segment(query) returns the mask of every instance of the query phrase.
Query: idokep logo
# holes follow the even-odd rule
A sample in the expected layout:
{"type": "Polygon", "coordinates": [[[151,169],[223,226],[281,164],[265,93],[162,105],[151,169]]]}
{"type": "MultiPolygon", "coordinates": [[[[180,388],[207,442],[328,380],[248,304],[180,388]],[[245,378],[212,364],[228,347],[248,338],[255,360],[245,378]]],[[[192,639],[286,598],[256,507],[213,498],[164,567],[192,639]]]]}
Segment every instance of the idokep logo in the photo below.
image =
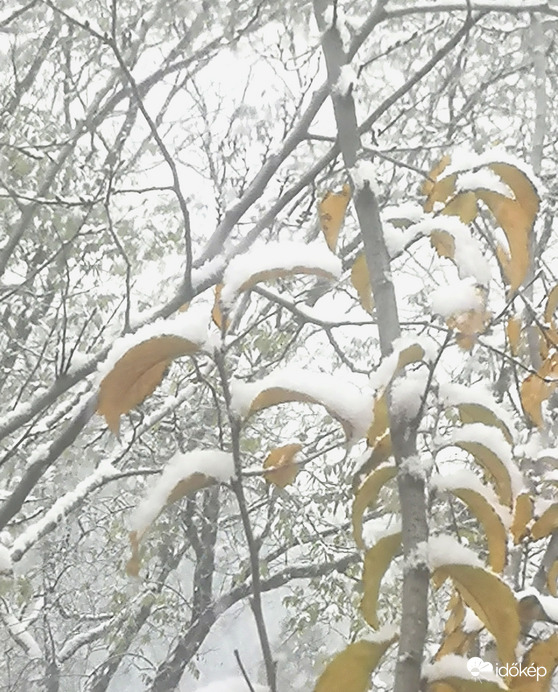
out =
{"type": "Polygon", "coordinates": [[[520,676],[525,677],[536,677],[537,681],[546,676],[547,672],[545,667],[532,665],[528,667],[524,667],[520,664],[516,664],[501,666],[493,666],[491,663],[483,661],[481,658],[475,657],[469,660],[466,666],[473,677],[477,677],[482,674],[496,674],[503,678],[520,676]]]}
{"type": "Polygon", "coordinates": [[[494,669],[491,663],[483,661],[481,658],[475,657],[469,660],[467,664],[467,668],[473,677],[478,677],[482,673],[494,673],[494,669]]]}

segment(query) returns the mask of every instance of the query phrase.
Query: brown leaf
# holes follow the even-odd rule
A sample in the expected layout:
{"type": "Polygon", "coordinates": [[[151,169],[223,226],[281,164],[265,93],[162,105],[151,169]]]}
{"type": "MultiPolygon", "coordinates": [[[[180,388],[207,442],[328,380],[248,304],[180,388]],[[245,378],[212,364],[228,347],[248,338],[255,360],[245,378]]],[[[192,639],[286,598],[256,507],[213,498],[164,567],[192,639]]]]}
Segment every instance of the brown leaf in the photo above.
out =
{"type": "Polygon", "coordinates": [[[350,185],[344,184],[341,193],[327,192],[319,204],[318,209],[321,227],[323,232],[328,246],[331,251],[335,252],[337,244],[339,233],[342,226],[346,210],[351,197],[351,192],[350,185]]]}
{"type": "Polygon", "coordinates": [[[362,536],[362,520],[365,509],[376,503],[380,491],[389,480],[393,479],[396,475],[397,471],[394,466],[384,466],[377,469],[369,475],[357,490],[352,509],[352,520],[353,532],[356,544],[361,549],[365,548],[364,542],[362,536]]]}
{"type": "Polygon", "coordinates": [[[516,692],[551,692],[551,681],[558,662],[558,634],[554,634],[546,640],[536,642],[525,655],[522,662],[522,668],[524,672],[520,675],[512,677],[509,684],[510,690],[516,690],[516,692]],[[532,666],[540,670],[541,677],[528,675],[528,669],[532,666]]]}
{"type": "Polygon", "coordinates": [[[555,560],[549,569],[547,575],[547,587],[550,594],[554,597],[558,597],[558,560],[555,560]]]}
{"type": "Polygon", "coordinates": [[[273,469],[264,474],[265,480],[282,488],[293,482],[298,472],[298,467],[295,461],[295,456],[302,450],[302,445],[294,443],[279,447],[272,450],[264,462],[263,467],[273,469]]]}
{"type": "Polygon", "coordinates": [[[127,413],[153,392],[162,380],[166,369],[173,359],[182,356],[195,354],[199,349],[199,345],[181,337],[175,336],[163,336],[150,339],[133,347],[117,361],[112,370],[105,376],[100,385],[97,412],[103,416],[112,432],[118,435],[121,415],[127,413]]]}

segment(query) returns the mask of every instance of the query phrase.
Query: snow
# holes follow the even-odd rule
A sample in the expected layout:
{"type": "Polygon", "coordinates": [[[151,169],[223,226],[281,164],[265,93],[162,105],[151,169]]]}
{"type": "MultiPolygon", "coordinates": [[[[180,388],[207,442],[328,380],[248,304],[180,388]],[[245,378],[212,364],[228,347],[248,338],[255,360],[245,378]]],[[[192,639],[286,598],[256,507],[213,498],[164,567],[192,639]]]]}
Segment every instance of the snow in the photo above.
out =
{"type": "Polygon", "coordinates": [[[328,31],[333,25],[334,18],[335,16],[335,27],[337,28],[342,44],[343,50],[345,53],[349,50],[351,43],[351,35],[348,27],[351,23],[350,18],[347,17],[344,10],[340,6],[336,6],[336,11],[334,16],[333,7],[328,6],[323,13],[323,18],[328,31]]]}
{"type": "Polygon", "coordinates": [[[14,540],[11,550],[12,559],[16,562],[20,560],[24,553],[56,524],[73,509],[94,489],[98,487],[109,479],[119,474],[118,470],[107,460],[103,460],[94,472],[76,485],[74,489],[66,493],[58,499],[54,503],[44,514],[40,519],[33,523],[21,534],[14,540]]]}
{"type": "Polygon", "coordinates": [[[281,388],[310,397],[320,403],[341,420],[349,423],[352,429],[352,437],[359,439],[365,435],[371,423],[373,404],[372,391],[366,387],[360,388],[342,375],[333,375],[321,372],[306,370],[291,366],[271,373],[262,379],[252,383],[235,380],[231,381],[232,408],[239,416],[247,416],[253,402],[260,393],[270,388],[281,388]]]}
{"type": "Polygon", "coordinates": [[[342,97],[347,95],[357,82],[357,74],[355,68],[349,64],[345,64],[341,68],[339,77],[332,91],[342,97]]]}
{"type": "Polygon", "coordinates": [[[429,373],[426,368],[408,371],[404,377],[396,378],[391,387],[390,394],[391,399],[390,406],[391,413],[397,417],[406,420],[412,420],[418,413],[423,398],[425,394],[429,373]]]}
{"type": "Polygon", "coordinates": [[[477,555],[470,549],[460,544],[454,537],[447,535],[440,535],[429,538],[428,549],[429,564],[432,571],[444,566],[452,564],[459,565],[467,565],[477,567],[483,566],[477,555]]]}
{"type": "Polygon", "coordinates": [[[437,346],[433,339],[420,335],[407,335],[394,340],[392,345],[393,349],[392,353],[388,356],[384,358],[378,367],[370,376],[370,383],[373,389],[377,392],[384,389],[389,385],[396,373],[401,353],[407,349],[416,345],[423,349],[424,354],[421,361],[428,362],[432,362],[436,356],[437,346]]]}
{"type": "Polygon", "coordinates": [[[98,383],[102,380],[114,367],[119,360],[132,348],[144,342],[157,337],[166,336],[177,336],[188,340],[202,347],[205,343],[207,336],[207,327],[210,315],[208,308],[200,306],[191,308],[168,319],[159,319],[138,329],[135,333],[126,335],[116,340],[104,361],[98,367],[98,383]]]}
{"type": "Polygon", "coordinates": [[[379,195],[379,190],[377,180],[376,166],[372,161],[360,159],[349,171],[349,174],[354,184],[355,190],[361,190],[368,186],[374,194],[379,195]]]}
{"type": "Polygon", "coordinates": [[[430,683],[450,677],[457,677],[466,680],[482,680],[496,683],[504,690],[508,689],[504,684],[500,677],[490,670],[490,665],[486,666],[474,676],[468,666],[476,659],[467,659],[463,657],[452,654],[450,654],[433,663],[424,665],[422,669],[422,674],[430,683]]]}
{"type": "Polygon", "coordinates": [[[424,212],[422,208],[417,202],[408,201],[397,205],[391,206],[387,206],[382,210],[381,215],[382,219],[388,222],[397,219],[406,219],[415,224],[419,222],[424,217],[424,212]]]}
{"type": "MultiPolygon", "coordinates": [[[[195,692],[250,692],[250,689],[244,678],[240,677],[235,678],[228,678],[221,681],[218,681],[197,689],[195,692]]],[[[253,688],[254,692],[269,692],[269,687],[256,684],[251,680],[251,684],[253,688]]]]}
{"type": "Polygon", "coordinates": [[[398,636],[399,630],[398,626],[394,624],[387,623],[382,626],[376,631],[367,635],[365,640],[374,643],[381,643],[392,640],[394,637],[398,636]]]}
{"type": "Polygon", "coordinates": [[[11,613],[7,612],[1,612],[0,617],[14,638],[24,649],[29,658],[34,659],[42,659],[43,655],[37,642],[27,629],[27,622],[19,619],[11,613]]]}
{"type": "Polygon", "coordinates": [[[550,619],[556,623],[558,623],[558,598],[542,594],[533,587],[530,587],[526,589],[518,592],[515,595],[518,601],[527,596],[535,596],[539,601],[543,610],[550,619]]]}
{"type": "Polygon", "coordinates": [[[342,268],[341,260],[335,255],[321,242],[304,243],[294,242],[273,242],[252,247],[248,252],[236,256],[229,263],[223,275],[223,288],[221,292],[221,302],[225,305],[231,305],[239,291],[254,275],[275,270],[292,270],[297,267],[304,267],[317,270],[337,279],[341,276],[342,268]]]}
{"type": "Polygon", "coordinates": [[[165,504],[170,493],[179,482],[195,473],[204,474],[222,482],[230,480],[234,474],[234,462],[231,454],[218,449],[208,449],[206,450],[196,450],[185,453],[176,453],[167,463],[155,485],[149,489],[147,494],[132,514],[130,518],[130,529],[142,534],[158,515],[165,504]]]}
{"type": "Polygon", "coordinates": [[[0,544],[0,574],[7,574],[11,573],[12,569],[12,563],[9,549],[5,546],[0,544]]]}
{"type": "Polygon", "coordinates": [[[449,382],[439,384],[439,391],[440,396],[447,405],[476,404],[484,407],[493,413],[496,418],[500,419],[511,433],[514,429],[514,425],[512,416],[505,407],[497,402],[488,388],[483,383],[478,383],[466,385],[449,382]]]}
{"type": "Polygon", "coordinates": [[[466,278],[440,287],[433,292],[431,302],[433,312],[445,318],[471,310],[477,311],[481,311],[484,307],[482,298],[477,289],[474,281],[470,278],[466,278]]]}
{"type": "Polygon", "coordinates": [[[462,173],[457,177],[456,186],[456,191],[466,191],[483,189],[493,191],[511,199],[515,199],[515,195],[509,186],[502,181],[502,180],[495,172],[488,168],[481,168],[483,169],[462,173]]]}
{"type": "Polygon", "coordinates": [[[456,444],[460,442],[477,442],[483,445],[492,451],[500,460],[506,468],[510,477],[512,493],[514,497],[518,496],[524,488],[524,483],[521,474],[514,461],[511,447],[504,437],[502,432],[497,428],[479,423],[471,423],[454,430],[451,439],[451,444],[456,444]]]}
{"type": "Polygon", "coordinates": [[[489,165],[493,163],[504,163],[516,167],[524,173],[535,187],[539,195],[542,196],[544,186],[530,165],[523,160],[511,154],[502,147],[495,147],[487,150],[479,155],[469,149],[460,147],[455,149],[452,153],[450,163],[443,173],[443,177],[464,171],[489,165]]]}
{"type": "Polygon", "coordinates": [[[401,522],[399,517],[395,518],[391,523],[389,527],[386,528],[385,517],[380,520],[372,520],[367,522],[363,527],[363,539],[366,546],[372,547],[380,541],[380,540],[401,532],[401,522]]]}
{"type": "Polygon", "coordinates": [[[466,606],[463,621],[461,626],[462,630],[466,633],[478,632],[485,628],[484,624],[471,608],[467,607],[466,606]]]}
{"type": "Polygon", "coordinates": [[[509,509],[501,505],[492,487],[482,482],[473,471],[466,469],[452,469],[450,474],[446,476],[434,475],[431,479],[431,485],[441,492],[462,489],[467,489],[475,492],[483,497],[492,506],[502,522],[505,528],[509,529],[512,521],[512,517],[509,509]]]}

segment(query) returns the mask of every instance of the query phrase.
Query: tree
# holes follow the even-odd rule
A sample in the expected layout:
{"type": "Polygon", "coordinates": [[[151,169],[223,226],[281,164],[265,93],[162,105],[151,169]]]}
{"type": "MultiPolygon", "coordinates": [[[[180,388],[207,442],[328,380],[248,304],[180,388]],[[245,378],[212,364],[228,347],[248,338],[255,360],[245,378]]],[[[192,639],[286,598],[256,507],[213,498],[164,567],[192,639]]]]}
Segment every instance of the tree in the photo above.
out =
{"type": "MultiPolygon", "coordinates": [[[[495,689],[493,681],[475,679],[450,654],[488,656],[495,640],[500,664],[516,663],[516,643],[530,644],[523,660],[548,669],[537,685],[523,675],[507,680],[512,690],[550,690],[555,643],[548,635],[556,593],[557,523],[552,486],[554,415],[556,278],[553,274],[554,116],[546,101],[554,82],[553,3],[358,3],[202,2],[176,6],[113,2],[108,4],[12,3],[0,18],[7,41],[1,59],[11,82],[3,97],[1,294],[3,314],[2,383],[6,412],[2,419],[2,611],[5,639],[3,690],[104,690],[133,682],[155,692],[177,688],[215,624],[237,603],[250,601],[261,650],[261,679],[272,689],[338,689],[339,682],[365,692],[374,671],[374,686],[397,690],[495,689]],[[280,633],[273,630],[269,611],[285,614],[286,639],[305,648],[311,673],[293,681],[293,667],[277,659],[280,633]],[[332,652],[335,625],[353,642],[321,673],[332,652]],[[489,571],[448,533],[488,558],[489,571]],[[396,624],[398,643],[391,628],[369,636],[381,621],[396,624]],[[329,638],[322,646],[308,633],[309,625],[329,638]],[[449,601],[451,614],[444,626],[440,614],[449,601]],[[430,593],[430,569],[440,589],[430,593]],[[129,526],[132,556],[125,555],[129,526]]],[[[258,664],[241,650],[235,667],[250,680],[258,664]]]]}

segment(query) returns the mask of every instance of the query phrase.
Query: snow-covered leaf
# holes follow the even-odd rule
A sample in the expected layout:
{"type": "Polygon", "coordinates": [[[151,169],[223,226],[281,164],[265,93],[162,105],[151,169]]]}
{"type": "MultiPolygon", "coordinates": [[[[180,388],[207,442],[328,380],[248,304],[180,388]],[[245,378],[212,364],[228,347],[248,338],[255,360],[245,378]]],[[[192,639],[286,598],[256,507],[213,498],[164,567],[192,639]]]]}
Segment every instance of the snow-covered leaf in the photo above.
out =
{"type": "Polygon", "coordinates": [[[311,275],[328,279],[332,281],[338,279],[341,273],[341,261],[320,243],[309,243],[285,242],[281,243],[269,243],[261,247],[254,248],[244,254],[233,257],[223,275],[223,287],[221,293],[221,301],[224,306],[229,306],[240,292],[248,290],[260,282],[298,275],[311,275]]]}

